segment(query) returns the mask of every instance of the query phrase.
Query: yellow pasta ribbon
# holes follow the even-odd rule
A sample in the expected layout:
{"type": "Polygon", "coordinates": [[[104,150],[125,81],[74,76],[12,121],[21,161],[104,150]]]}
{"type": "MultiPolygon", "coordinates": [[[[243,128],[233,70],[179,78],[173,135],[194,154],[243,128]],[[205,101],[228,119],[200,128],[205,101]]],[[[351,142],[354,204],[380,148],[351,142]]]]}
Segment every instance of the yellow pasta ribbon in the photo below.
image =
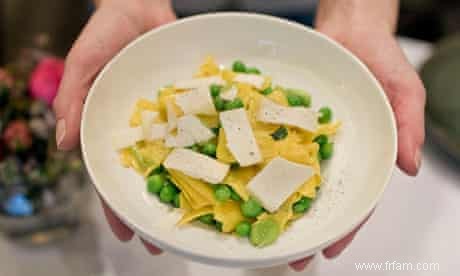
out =
{"type": "Polygon", "coordinates": [[[258,168],[254,166],[246,167],[234,169],[231,170],[226,177],[223,182],[228,185],[232,187],[232,188],[241,198],[245,200],[245,201],[249,199],[249,193],[246,186],[249,182],[258,172],[258,168]]]}
{"type": "Polygon", "coordinates": [[[227,233],[232,232],[235,228],[238,223],[244,220],[244,217],[241,212],[239,203],[234,201],[226,201],[224,202],[218,202],[214,207],[214,219],[222,223],[222,232],[227,233]]]}
{"type": "Polygon", "coordinates": [[[158,111],[159,107],[157,102],[150,101],[146,99],[142,98],[136,102],[132,115],[131,115],[129,123],[130,127],[135,127],[140,126],[141,122],[141,116],[142,112],[146,110],[151,111],[158,111]]]}
{"type": "Polygon", "coordinates": [[[175,184],[179,186],[180,189],[184,191],[188,194],[190,198],[187,198],[189,201],[193,209],[198,209],[202,207],[215,204],[215,200],[212,188],[207,184],[200,180],[192,178],[176,170],[169,169],[168,171],[175,184]]]}
{"type": "Polygon", "coordinates": [[[219,131],[218,142],[216,152],[216,156],[219,161],[229,164],[237,162],[236,161],[236,160],[228,148],[226,136],[223,128],[220,128],[219,131]]]}
{"type": "Polygon", "coordinates": [[[221,72],[220,71],[218,64],[217,64],[212,56],[207,56],[202,64],[201,63],[198,73],[193,77],[199,78],[208,77],[212,76],[217,75],[221,72]]]}

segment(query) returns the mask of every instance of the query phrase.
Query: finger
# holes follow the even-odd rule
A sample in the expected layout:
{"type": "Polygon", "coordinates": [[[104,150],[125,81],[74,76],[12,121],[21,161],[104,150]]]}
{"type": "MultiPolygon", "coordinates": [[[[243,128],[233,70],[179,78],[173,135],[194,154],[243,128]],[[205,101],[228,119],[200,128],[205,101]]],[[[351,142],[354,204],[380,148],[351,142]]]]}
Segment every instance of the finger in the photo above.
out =
{"type": "Polygon", "coordinates": [[[423,85],[416,73],[411,70],[402,76],[400,80],[387,88],[390,96],[390,100],[396,116],[398,131],[398,155],[397,162],[399,167],[408,174],[414,176],[417,174],[421,165],[422,149],[425,137],[424,121],[425,91],[423,85]]]}
{"type": "Polygon", "coordinates": [[[398,131],[398,151],[397,162],[399,167],[408,174],[413,176],[417,174],[421,165],[422,149],[425,137],[424,120],[425,96],[425,89],[419,77],[395,40],[391,38],[384,55],[377,55],[373,58],[366,58],[368,54],[364,55],[364,59],[373,73],[381,83],[391,103],[396,119],[398,131]]]}
{"type": "Polygon", "coordinates": [[[100,199],[101,203],[107,220],[110,226],[112,231],[115,235],[120,241],[127,241],[131,240],[134,234],[134,232],[125,225],[113,212],[110,208],[101,197],[100,199]]]}
{"type": "Polygon", "coordinates": [[[327,258],[329,259],[334,258],[341,254],[344,250],[352,241],[357,233],[361,228],[367,221],[374,211],[372,210],[370,214],[351,232],[348,234],[343,238],[330,246],[323,250],[323,255],[327,258]]]}
{"type": "Polygon", "coordinates": [[[64,150],[68,150],[74,148],[78,143],[79,139],[80,119],[83,103],[89,88],[95,76],[108,61],[123,47],[141,33],[140,27],[127,16],[118,10],[111,7],[99,9],[90,20],[71,50],[67,58],[64,73],[57,96],[53,105],[58,122],[56,136],[58,148],[64,150]]]}
{"type": "Polygon", "coordinates": [[[298,272],[303,271],[313,259],[314,259],[315,255],[311,255],[313,256],[310,256],[300,260],[298,260],[289,264],[290,267],[294,270],[298,272]]]}
{"type": "Polygon", "coordinates": [[[158,255],[162,253],[162,250],[157,247],[156,247],[148,242],[141,238],[140,239],[144,246],[150,254],[154,255],[158,255]]]}

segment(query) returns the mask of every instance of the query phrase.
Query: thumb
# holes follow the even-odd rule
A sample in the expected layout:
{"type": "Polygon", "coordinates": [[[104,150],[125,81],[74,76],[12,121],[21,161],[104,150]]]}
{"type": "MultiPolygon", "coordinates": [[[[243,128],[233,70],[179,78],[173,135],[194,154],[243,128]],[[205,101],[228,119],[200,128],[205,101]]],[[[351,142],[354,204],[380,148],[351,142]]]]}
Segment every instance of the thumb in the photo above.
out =
{"type": "Polygon", "coordinates": [[[99,71],[115,54],[136,37],[152,27],[174,20],[174,15],[171,11],[160,16],[159,2],[149,3],[145,8],[136,1],[128,2],[119,1],[115,2],[107,2],[107,6],[102,5],[91,18],[72,48],[67,58],[64,73],[58,93],[53,105],[57,120],[56,135],[57,147],[62,150],[69,150],[75,147],[79,141],[79,136],[81,113],[84,101],[92,82],[99,71]],[[146,10],[155,11],[155,16],[151,16],[146,10]]]}

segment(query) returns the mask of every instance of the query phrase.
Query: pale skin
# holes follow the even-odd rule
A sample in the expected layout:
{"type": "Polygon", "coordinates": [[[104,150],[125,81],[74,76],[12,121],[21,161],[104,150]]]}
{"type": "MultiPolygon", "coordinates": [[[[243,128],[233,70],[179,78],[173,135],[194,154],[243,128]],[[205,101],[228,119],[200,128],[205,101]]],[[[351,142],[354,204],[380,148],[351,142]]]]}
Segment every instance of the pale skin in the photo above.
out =
{"type": "MultiPolygon", "coordinates": [[[[393,34],[396,25],[399,0],[380,0],[376,1],[360,0],[321,0],[315,25],[316,29],[339,42],[362,60],[380,81],[390,101],[396,118],[398,130],[398,153],[397,164],[407,174],[413,176],[417,174],[421,164],[421,152],[424,140],[424,120],[425,90],[417,74],[404,55],[393,34]]],[[[97,0],[98,8],[73,46],[66,59],[65,71],[58,94],[53,105],[58,120],[56,138],[59,150],[70,150],[78,145],[82,106],[91,84],[98,72],[116,53],[131,41],[148,30],[173,21],[176,19],[169,0],[97,0]]],[[[106,204],[101,202],[108,222],[117,238],[122,241],[130,241],[134,235],[133,231],[123,224],[106,204]]],[[[327,258],[338,257],[351,242],[361,226],[367,221],[368,217],[354,230],[341,240],[323,250],[322,254],[327,258]]],[[[296,271],[302,271],[315,256],[307,257],[289,264],[296,271]]],[[[145,247],[153,255],[159,255],[162,251],[153,245],[143,241],[145,247]]]]}

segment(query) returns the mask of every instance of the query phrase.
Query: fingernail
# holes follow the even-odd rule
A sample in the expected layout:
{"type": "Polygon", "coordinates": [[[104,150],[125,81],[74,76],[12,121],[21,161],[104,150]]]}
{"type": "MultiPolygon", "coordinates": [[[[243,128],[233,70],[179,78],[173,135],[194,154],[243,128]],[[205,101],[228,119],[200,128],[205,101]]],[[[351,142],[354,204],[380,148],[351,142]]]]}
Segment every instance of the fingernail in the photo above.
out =
{"type": "Polygon", "coordinates": [[[139,238],[143,244],[146,249],[147,249],[150,254],[155,255],[159,255],[163,253],[163,251],[155,246],[154,246],[148,242],[141,238],[139,238]]]}
{"type": "Polygon", "coordinates": [[[339,251],[329,250],[326,249],[323,253],[324,257],[325,257],[330,260],[336,259],[340,254],[341,254],[342,250],[339,251]]]}
{"type": "Polygon", "coordinates": [[[65,120],[63,119],[59,119],[56,126],[56,140],[57,148],[61,150],[61,146],[62,142],[64,139],[66,132],[65,120]]]}
{"type": "Polygon", "coordinates": [[[418,148],[415,154],[415,160],[416,170],[416,174],[417,174],[420,168],[422,160],[422,156],[420,148],[419,150],[418,148]]]}
{"type": "Polygon", "coordinates": [[[291,263],[291,267],[297,272],[300,272],[304,270],[314,258],[316,256],[314,255],[307,258],[291,263]]]}

